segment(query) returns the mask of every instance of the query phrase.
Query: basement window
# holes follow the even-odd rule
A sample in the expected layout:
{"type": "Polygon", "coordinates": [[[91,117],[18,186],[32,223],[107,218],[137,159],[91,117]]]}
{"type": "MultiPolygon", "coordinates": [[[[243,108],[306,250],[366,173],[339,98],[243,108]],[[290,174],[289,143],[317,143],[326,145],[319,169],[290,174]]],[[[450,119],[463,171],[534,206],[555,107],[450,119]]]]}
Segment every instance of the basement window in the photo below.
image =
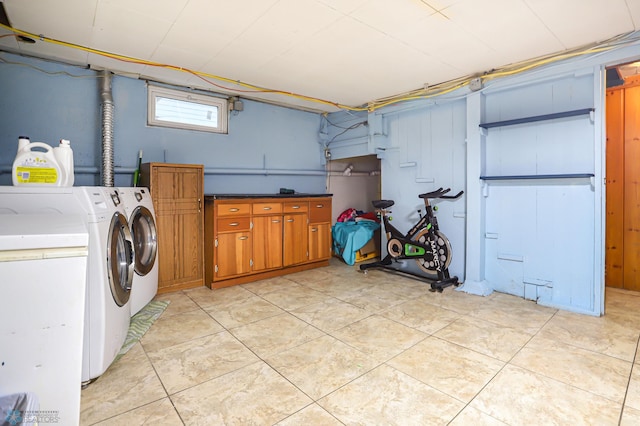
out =
{"type": "Polygon", "coordinates": [[[227,99],[154,86],[148,86],[148,125],[220,133],[227,133],[228,108],[227,99]]]}

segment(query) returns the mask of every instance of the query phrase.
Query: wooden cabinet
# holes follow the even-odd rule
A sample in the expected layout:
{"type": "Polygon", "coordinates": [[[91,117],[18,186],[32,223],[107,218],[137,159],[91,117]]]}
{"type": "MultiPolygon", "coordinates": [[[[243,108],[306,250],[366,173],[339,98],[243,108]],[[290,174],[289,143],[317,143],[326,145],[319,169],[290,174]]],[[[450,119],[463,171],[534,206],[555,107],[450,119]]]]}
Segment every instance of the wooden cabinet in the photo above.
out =
{"type": "Polygon", "coordinates": [[[217,224],[218,234],[214,244],[217,248],[216,252],[217,256],[215,260],[215,276],[222,278],[250,272],[251,268],[251,250],[252,236],[250,231],[251,227],[250,217],[237,216],[224,217],[217,218],[217,224]]]}
{"type": "Polygon", "coordinates": [[[307,214],[289,214],[284,216],[284,228],[283,237],[284,253],[283,257],[284,267],[306,262],[308,258],[307,214]]]}
{"type": "Polygon", "coordinates": [[[208,209],[205,205],[205,229],[210,225],[217,230],[214,235],[205,234],[205,258],[213,261],[205,264],[205,273],[209,272],[217,279],[222,279],[248,273],[251,269],[252,236],[251,231],[251,205],[247,203],[233,203],[212,206],[216,214],[209,215],[208,209]]]}
{"type": "Polygon", "coordinates": [[[162,293],[204,285],[203,251],[204,241],[203,193],[204,173],[202,165],[171,164],[165,163],[144,163],[141,168],[141,185],[149,188],[152,197],[156,219],[159,271],[158,293],[162,293]]]}
{"type": "Polygon", "coordinates": [[[283,258],[284,266],[290,266],[306,262],[308,258],[308,238],[307,234],[308,218],[307,214],[309,205],[308,200],[304,199],[284,203],[284,226],[283,239],[284,251],[283,258]]]}
{"type": "Polygon", "coordinates": [[[309,211],[308,244],[309,249],[308,256],[308,260],[313,261],[323,259],[327,259],[331,257],[332,244],[331,227],[331,219],[332,207],[330,198],[319,198],[310,201],[309,211]]]}
{"type": "Polygon", "coordinates": [[[327,265],[331,254],[331,197],[271,197],[207,196],[205,200],[205,283],[213,289],[257,280],[327,265]]]}
{"type": "Polygon", "coordinates": [[[215,265],[215,276],[218,278],[225,278],[250,272],[251,268],[251,234],[247,231],[243,232],[221,233],[218,237],[216,243],[217,245],[215,265]]]}
{"type": "Polygon", "coordinates": [[[252,270],[258,272],[283,267],[283,227],[282,202],[271,201],[269,202],[257,202],[252,205],[253,243],[253,261],[252,270]]]}
{"type": "Polygon", "coordinates": [[[332,239],[331,234],[331,223],[321,223],[319,224],[310,224],[308,229],[309,251],[308,259],[310,261],[329,258],[331,254],[332,239]]]}

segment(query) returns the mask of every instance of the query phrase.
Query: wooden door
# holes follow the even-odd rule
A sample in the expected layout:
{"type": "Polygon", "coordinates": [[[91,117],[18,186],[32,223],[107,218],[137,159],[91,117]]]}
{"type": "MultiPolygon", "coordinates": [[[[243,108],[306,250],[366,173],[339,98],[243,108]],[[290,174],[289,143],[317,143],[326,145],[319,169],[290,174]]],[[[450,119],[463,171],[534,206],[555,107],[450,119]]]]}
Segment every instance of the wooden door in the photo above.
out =
{"type": "Polygon", "coordinates": [[[640,291],[640,166],[638,162],[640,155],[640,85],[633,83],[624,87],[608,90],[606,98],[607,114],[607,154],[606,201],[606,241],[605,282],[607,286],[640,291]]]}
{"type": "Polygon", "coordinates": [[[282,215],[274,215],[270,216],[253,216],[253,271],[258,271],[277,268],[281,268],[283,264],[283,219],[282,215]]]}
{"type": "Polygon", "coordinates": [[[283,217],[284,237],[283,260],[284,266],[288,266],[306,262],[308,257],[308,239],[307,214],[288,214],[283,217]]]}
{"type": "Polygon", "coordinates": [[[219,234],[217,238],[217,263],[215,267],[216,271],[215,274],[216,278],[222,278],[249,273],[251,270],[251,232],[242,232],[219,234]]]}
{"type": "Polygon", "coordinates": [[[202,285],[203,275],[203,259],[202,232],[202,215],[200,210],[196,207],[189,209],[185,209],[175,218],[178,235],[177,234],[176,258],[178,262],[176,270],[176,279],[183,283],[200,283],[197,285],[202,285]]]}
{"type": "Polygon", "coordinates": [[[328,259],[331,255],[331,223],[318,223],[309,225],[309,261],[328,259]]]}
{"type": "Polygon", "coordinates": [[[159,201],[154,205],[155,210],[157,230],[158,258],[159,263],[158,268],[158,284],[159,290],[166,287],[170,287],[174,283],[178,268],[176,264],[175,251],[176,243],[175,239],[178,234],[177,225],[172,210],[171,206],[159,201]]]}

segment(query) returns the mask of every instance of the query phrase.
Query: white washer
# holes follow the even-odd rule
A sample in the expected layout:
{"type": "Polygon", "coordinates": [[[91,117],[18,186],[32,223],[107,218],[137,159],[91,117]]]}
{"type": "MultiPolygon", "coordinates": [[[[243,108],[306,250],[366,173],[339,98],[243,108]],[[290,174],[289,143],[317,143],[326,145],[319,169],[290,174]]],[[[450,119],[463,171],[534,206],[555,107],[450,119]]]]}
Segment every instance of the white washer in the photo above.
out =
{"type": "Polygon", "coordinates": [[[90,237],[87,281],[88,307],[86,314],[88,326],[85,332],[82,381],[85,382],[101,376],[111,364],[120,350],[126,338],[130,321],[130,309],[129,300],[134,271],[134,248],[129,226],[120,196],[115,188],[101,187],[73,187],[74,192],[86,210],[90,237]]]}
{"type": "MultiPolygon", "coordinates": [[[[78,424],[80,412],[80,387],[82,363],[88,245],[89,237],[83,216],[53,214],[43,215],[23,215],[11,214],[0,217],[0,299],[3,303],[0,312],[0,398],[7,395],[24,394],[31,395],[31,407],[21,408],[31,413],[19,412],[25,424],[45,423],[78,424]]],[[[12,422],[0,406],[0,421],[12,422]]]]}
{"type": "Polygon", "coordinates": [[[157,234],[153,204],[148,188],[140,187],[122,187],[117,189],[121,197],[129,223],[135,250],[135,273],[133,280],[130,298],[130,307],[132,316],[137,313],[153,299],[157,293],[158,287],[157,234]]]}
{"type": "Polygon", "coordinates": [[[42,214],[81,215],[89,233],[89,248],[86,279],[85,325],[84,331],[81,381],[85,382],[98,377],[109,367],[122,346],[127,335],[130,319],[129,297],[133,277],[134,247],[124,209],[117,191],[113,188],[101,187],[87,187],[53,188],[45,187],[35,188],[24,186],[10,187],[0,187],[0,213],[25,215],[42,214]]]}

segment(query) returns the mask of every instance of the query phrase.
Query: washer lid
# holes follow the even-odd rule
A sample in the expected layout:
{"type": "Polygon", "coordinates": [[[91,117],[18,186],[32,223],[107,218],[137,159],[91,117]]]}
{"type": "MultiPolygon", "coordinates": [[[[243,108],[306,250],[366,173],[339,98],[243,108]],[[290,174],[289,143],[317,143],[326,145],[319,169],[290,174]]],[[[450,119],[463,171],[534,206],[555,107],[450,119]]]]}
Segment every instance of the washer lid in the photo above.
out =
{"type": "Polygon", "coordinates": [[[6,251],[74,247],[87,247],[89,239],[86,222],[86,218],[82,215],[72,215],[52,214],[48,215],[36,214],[7,214],[0,216],[0,251],[6,251]]]}

